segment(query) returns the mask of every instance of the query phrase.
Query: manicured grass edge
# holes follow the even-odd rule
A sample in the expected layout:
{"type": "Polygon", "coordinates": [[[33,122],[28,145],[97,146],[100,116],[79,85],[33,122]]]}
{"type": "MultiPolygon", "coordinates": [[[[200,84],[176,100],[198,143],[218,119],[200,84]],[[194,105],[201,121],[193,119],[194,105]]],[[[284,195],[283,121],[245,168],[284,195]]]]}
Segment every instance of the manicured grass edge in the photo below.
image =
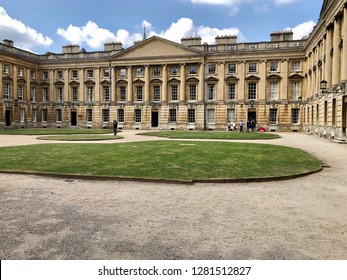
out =
{"type": "Polygon", "coordinates": [[[142,178],[128,177],[106,176],[97,176],[75,175],[64,174],[48,173],[31,172],[11,171],[0,171],[0,173],[4,174],[27,175],[40,176],[45,177],[65,179],[85,180],[96,181],[130,181],[134,182],[157,183],[174,184],[193,185],[197,183],[217,183],[221,184],[228,183],[256,183],[276,181],[281,181],[294,179],[307,176],[322,171],[324,167],[328,167],[323,164],[316,170],[311,171],[302,173],[283,176],[271,177],[249,178],[230,179],[226,178],[221,179],[215,178],[217,179],[178,180],[170,179],[142,178]]]}

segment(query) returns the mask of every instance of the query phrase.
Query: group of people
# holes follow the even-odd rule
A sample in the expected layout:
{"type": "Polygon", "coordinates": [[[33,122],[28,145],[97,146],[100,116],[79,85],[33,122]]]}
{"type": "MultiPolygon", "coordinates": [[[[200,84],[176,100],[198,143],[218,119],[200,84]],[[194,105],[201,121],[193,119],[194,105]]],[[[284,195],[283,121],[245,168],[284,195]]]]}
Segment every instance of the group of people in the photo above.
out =
{"type": "MultiPolygon", "coordinates": [[[[255,121],[251,116],[247,122],[247,126],[246,131],[249,132],[254,132],[256,125],[255,121]]],[[[235,132],[236,132],[236,124],[233,122],[229,122],[228,125],[228,131],[235,132]]],[[[239,130],[240,132],[244,132],[244,124],[242,120],[241,120],[239,124],[239,130]]]]}

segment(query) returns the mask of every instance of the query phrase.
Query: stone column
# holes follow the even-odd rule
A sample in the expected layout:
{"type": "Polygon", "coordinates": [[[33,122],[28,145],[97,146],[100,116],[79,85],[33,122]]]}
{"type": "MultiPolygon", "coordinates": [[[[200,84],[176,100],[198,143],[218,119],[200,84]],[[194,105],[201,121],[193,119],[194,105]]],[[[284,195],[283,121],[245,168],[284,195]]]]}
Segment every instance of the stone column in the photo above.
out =
{"type": "Polygon", "coordinates": [[[95,98],[94,102],[103,102],[104,97],[103,96],[103,90],[100,95],[100,68],[96,68],[95,71],[95,90],[94,88],[95,94],[95,98]]]}
{"type": "Polygon", "coordinates": [[[326,56],[325,73],[325,79],[327,82],[328,83],[328,87],[331,87],[332,83],[332,59],[331,55],[332,43],[332,35],[333,31],[332,27],[328,27],[327,29],[326,42],[326,48],[325,52],[326,56]]]}
{"type": "Polygon", "coordinates": [[[289,86],[288,87],[289,80],[288,81],[289,71],[289,62],[288,60],[284,60],[281,64],[282,78],[283,79],[279,80],[279,88],[278,86],[279,94],[279,99],[286,100],[290,99],[289,98],[289,92],[291,92],[290,83],[289,86]]]}
{"type": "Polygon", "coordinates": [[[110,75],[110,100],[111,102],[115,102],[117,101],[116,94],[116,78],[114,80],[114,77],[116,77],[115,73],[115,68],[111,66],[110,75]]]}
{"type": "Polygon", "coordinates": [[[127,79],[128,83],[127,88],[127,102],[130,102],[130,104],[133,100],[133,81],[132,68],[130,65],[127,70],[127,79]]]}
{"type": "Polygon", "coordinates": [[[336,18],[334,22],[334,26],[333,45],[334,50],[333,55],[332,78],[332,85],[337,85],[340,81],[341,60],[341,54],[340,45],[339,47],[341,40],[341,22],[340,18],[336,18]]]}
{"type": "Polygon", "coordinates": [[[167,70],[167,66],[165,65],[163,66],[162,83],[162,101],[165,102],[168,100],[168,89],[167,85],[168,81],[167,70]]]}
{"type": "Polygon", "coordinates": [[[219,80],[217,85],[216,94],[217,94],[216,99],[218,101],[222,101],[227,99],[224,94],[225,92],[225,63],[222,63],[218,64],[218,80],[219,80]]]}
{"type": "Polygon", "coordinates": [[[145,102],[149,102],[150,96],[150,81],[149,66],[147,66],[149,65],[145,66],[145,70],[144,75],[145,81],[144,96],[144,100],[145,102]]]}
{"type": "Polygon", "coordinates": [[[181,66],[180,73],[180,77],[181,81],[179,89],[179,100],[180,102],[184,102],[186,98],[185,99],[186,85],[186,73],[185,64],[182,64],[181,66]]]}
{"type": "Polygon", "coordinates": [[[69,70],[67,69],[65,69],[63,73],[64,86],[63,91],[63,101],[67,102],[71,102],[72,101],[72,97],[73,96],[69,97],[69,70]]]}
{"type": "Polygon", "coordinates": [[[79,70],[79,99],[81,102],[85,102],[86,100],[86,95],[84,91],[84,70],[83,68],[79,70]]]}
{"type": "Polygon", "coordinates": [[[342,63],[342,68],[341,79],[342,81],[346,81],[347,79],[347,8],[344,8],[343,23],[342,35],[343,39],[343,44],[342,63]]]}
{"type": "MultiPolygon", "coordinates": [[[[206,67],[204,63],[201,63],[199,69],[199,78],[198,95],[198,99],[196,100],[200,101],[204,100],[204,94],[207,94],[204,91],[205,78],[204,75],[204,67],[206,67]]],[[[207,96],[205,96],[205,100],[207,100],[207,96]]]]}

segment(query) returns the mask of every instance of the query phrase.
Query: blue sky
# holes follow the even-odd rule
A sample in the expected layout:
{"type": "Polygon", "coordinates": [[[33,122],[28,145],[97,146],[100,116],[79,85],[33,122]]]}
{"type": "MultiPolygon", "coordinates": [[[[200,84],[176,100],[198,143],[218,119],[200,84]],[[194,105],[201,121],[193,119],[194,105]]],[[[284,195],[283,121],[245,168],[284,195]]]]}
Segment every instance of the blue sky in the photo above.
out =
{"type": "Polygon", "coordinates": [[[173,41],[180,42],[181,37],[200,36],[205,43],[213,44],[216,35],[238,35],[238,42],[246,42],[269,41],[271,32],[288,29],[293,29],[295,38],[300,39],[311,32],[318,19],[323,0],[171,0],[167,1],[159,0],[101,0],[97,1],[65,0],[54,1],[42,0],[0,0],[0,40],[7,39],[13,40],[16,46],[38,53],[53,52],[60,53],[63,45],[78,44],[88,51],[103,50],[104,42],[121,41],[124,47],[130,47],[133,42],[142,38],[144,25],[146,26],[147,36],[160,36],[173,41]]]}

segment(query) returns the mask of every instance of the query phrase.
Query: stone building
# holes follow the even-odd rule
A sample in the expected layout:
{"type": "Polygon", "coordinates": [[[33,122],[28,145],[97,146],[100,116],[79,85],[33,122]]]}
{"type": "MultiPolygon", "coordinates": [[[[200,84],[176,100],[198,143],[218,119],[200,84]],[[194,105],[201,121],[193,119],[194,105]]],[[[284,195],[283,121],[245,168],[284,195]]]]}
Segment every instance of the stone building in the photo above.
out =
{"type": "Polygon", "coordinates": [[[124,50],[121,43],[106,43],[103,51],[87,52],[76,45],[64,46],[61,54],[49,53],[38,55],[16,48],[11,40],[4,40],[0,47],[0,103],[0,128],[13,127],[66,127],[99,128],[110,127],[114,118],[118,120],[120,128],[135,129],[225,130],[229,121],[237,123],[254,118],[258,128],[263,127],[268,131],[304,131],[335,139],[346,138],[346,113],[347,103],[345,85],[347,78],[347,41],[343,39],[347,32],[346,2],[325,0],[323,4],[318,24],[308,38],[293,41],[293,33],[289,31],[272,32],[268,42],[238,43],[236,36],[225,36],[217,37],[214,45],[203,44],[201,38],[182,38],[181,45],[155,36],[138,42],[124,50]],[[321,85],[326,87],[323,91],[321,85]]]}

